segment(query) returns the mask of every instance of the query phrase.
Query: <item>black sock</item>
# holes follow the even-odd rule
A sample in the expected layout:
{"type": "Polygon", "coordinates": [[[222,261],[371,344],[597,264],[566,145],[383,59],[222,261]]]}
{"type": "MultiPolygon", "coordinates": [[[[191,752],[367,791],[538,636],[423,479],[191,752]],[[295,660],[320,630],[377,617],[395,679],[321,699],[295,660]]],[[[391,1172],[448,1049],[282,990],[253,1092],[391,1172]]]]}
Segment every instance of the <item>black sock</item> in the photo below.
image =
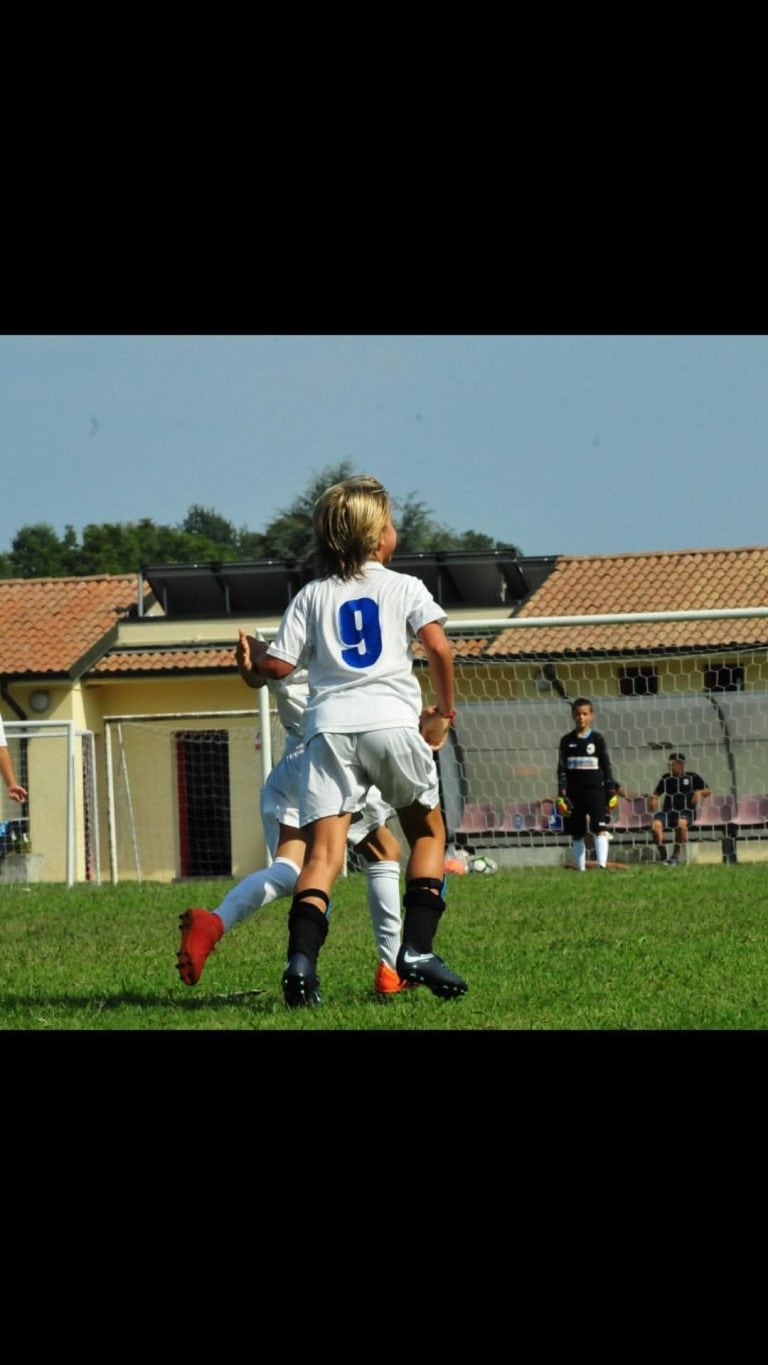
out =
{"type": "Polygon", "coordinates": [[[426,887],[431,884],[440,889],[442,883],[432,879],[415,879],[408,883],[404,898],[405,915],[403,933],[403,943],[418,952],[427,953],[432,952],[434,939],[440,917],[445,907],[445,902],[439,894],[434,894],[426,887]]]}
{"type": "Polygon", "coordinates": [[[289,929],[288,958],[298,952],[304,954],[314,964],[324,943],[329,927],[327,914],[305,900],[309,896],[324,900],[329,905],[329,898],[324,892],[314,889],[309,889],[294,896],[289,915],[289,929]]]}

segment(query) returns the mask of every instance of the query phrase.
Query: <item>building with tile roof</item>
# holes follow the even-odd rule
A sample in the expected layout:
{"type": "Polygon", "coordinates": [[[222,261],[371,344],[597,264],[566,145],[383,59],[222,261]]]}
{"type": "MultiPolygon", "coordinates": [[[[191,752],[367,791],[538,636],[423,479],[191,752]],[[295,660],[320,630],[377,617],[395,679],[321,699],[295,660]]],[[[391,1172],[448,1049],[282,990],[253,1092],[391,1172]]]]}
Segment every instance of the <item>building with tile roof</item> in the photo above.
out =
{"type": "Polygon", "coordinates": [[[25,678],[72,679],[85,671],[94,658],[103,655],[117,637],[117,623],[135,609],[137,597],[137,576],[132,575],[102,575],[76,578],[0,579],[0,674],[4,680],[21,680],[25,678]]]}
{"type": "MultiPolygon", "coordinates": [[[[768,606],[768,547],[751,547],[729,550],[684,550],[671,552],[607,556],[559,556],[552,572],[516,613],[516,618],[684,611],[768,606]]],[[[643,653],[672,649],[721,649],[768,646],[768,618],[730,619],[572,626],[501,632],[487,651],[490,657],[541,652],[554,654],[643,653]]]]}
{"type": "MultiPolygon", "coordinates": [[[[237,674],[233,653],[238,625],[274,630],[286,600],[302,585],[294,566],[275,562],[262,565],[159,566],[136,575],[105,575],[66,579],[0,580],[0,714],[9,725],[43,720],[93,737],[98,792],[92,817],[105,876],[110,801],[130,802],[134,817],[156,832],[135,875],[147,877],[194,875],[180,842],[179,792],[197,762],[193,733],[228,734],[227,806],[232,838],[223,875],[239,875],[264,861],[263,838],[257,816],[261,769],[254,757],[254,736],[266,717],[261,693],[247,692],[237,674]],[[119,796],[109,792],[106,736],[150,736],[133,772],[132,790],[119,796]]],[[[551,556],[510,564],[504,556],[409,556],[403,570],[419,574],[448,611],[460,709],[522,700],[542,706],[583,693],[601,699],[654,694],[685,698],[721,690],[767,693],[768,618],[527,626],[508,623],[563,616],[759,608],[768,604],[768,547],[612,556],[551,556]]],[[[58,797],[39,798],[48,778],[32,779],[43,748],[30,738],[23,750],[30,777],[30,819],[35,847],[44,847],[43,820],[62,822],[58,797]]],[[[546,765],[515,762],[521,784],[542,785],[546,765]]],[[[51,850],[45,875],[61,881],[62,858],[51,850]]],[[[78,845],[79,877],[94,859],[78,845]]],[[[116,749],[114,786],[123,781],[116,749]]],[[[506,760],[499,760],[497,783],[503,785],[506,760]]],[[[279,753],[278,726],[268,739],[279,753]]]]}

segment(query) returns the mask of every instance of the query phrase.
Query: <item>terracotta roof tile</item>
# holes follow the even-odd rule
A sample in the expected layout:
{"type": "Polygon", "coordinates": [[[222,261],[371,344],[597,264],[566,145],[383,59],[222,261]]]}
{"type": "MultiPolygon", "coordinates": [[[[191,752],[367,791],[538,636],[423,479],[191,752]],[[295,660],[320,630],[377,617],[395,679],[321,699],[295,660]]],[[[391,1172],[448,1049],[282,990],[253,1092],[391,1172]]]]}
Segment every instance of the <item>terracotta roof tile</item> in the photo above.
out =
{"type": "Polygon", "coordinates": [[[0,674],[17,676],[67,673],[78,660],[98,643],[138,600],[138,580],[136,574],[67,578],[23,579],[0,580],[0,674]]]}
{"type": "MultiPolygon", "coordinates": [[[[561,556],[552,572],[521,610],[518,619],[530,617],[757,606],[768,605],[768,546],[731,550],[689,550],[613,556],[561,556]]],[[[0,676],[65,674],[102,640],[106,650],[110,629],[137,602],[137,575],[105,575],[82,578],[17,580],[0,580],[0,676]]],[[[638,652],[675,647],[768,646],[768,618],[726,620],[503,630],[498,637],[451,636],[453,657],[467,660],[534,653],[638,652]]],[[[234,662],[229,646],[128,649],[107,653],[93,665],[92,673],[97,676],[231,670],[234,662]]],[[[414,657],[424,659],[423,651],[417,645],[414,657]]]]}
{"type": "MultiPolygon", "coordinates": [[[[552,572],[519,612],[517,618],[652,611],[698,610],[768,606],[768,547],[750,547],[732,550],[692,550],[612,556],[562,556],[552,572]]],[[[488,649],[488,657],[535,652],[638,651],[677,646],[689,648],[768,644],[768,618],[745,619],[707,621],[525,629],[505,630],[488,649]]]]}
{"type": "MultiPolygon", "coordinates": [[[[479,658],[484,656],[488,649],[489,641],[487,637],[482,638],[449,636],[449,643],[454,658],[479,658]]],[[[426,654],[421,645],[416,641],[413,651],[414,659],[426,659],[426,654]]]]}
{"type": "Polygon", "coordinates": [[[112,674],[142,674],[162,672],[219,671],[226,669],[234,671],[236,667],[233,648],[202,648],[195,649],[138,650],[125,650],[108,654],[96,664],[92,671],[93,675],[100,676],[112,674]]]}

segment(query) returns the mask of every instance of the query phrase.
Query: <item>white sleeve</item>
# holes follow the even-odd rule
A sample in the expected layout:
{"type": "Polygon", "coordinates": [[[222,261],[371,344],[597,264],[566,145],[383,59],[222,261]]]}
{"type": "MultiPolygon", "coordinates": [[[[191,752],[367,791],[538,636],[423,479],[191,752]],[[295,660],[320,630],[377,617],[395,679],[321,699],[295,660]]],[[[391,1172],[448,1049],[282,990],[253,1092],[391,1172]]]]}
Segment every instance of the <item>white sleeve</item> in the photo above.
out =
{"type": "Polygon", "coordinates": [[[7,747],[7,743],[2,718],[0,718],[0,747],[7,747]]]}
{"type": "Polygon", "coordinates": [[[306,589],[302,589],[291,601],[283,616],[274,639],[268,647],[267,654],[296,666],[305,654],[307,646],[307,602],[306,589]]]}
{"type": "Polygon", "coordinates": [[[444,625],[447,619],[446,614],[432,596],[421,580],[414,577],[410,603],[407,620],[409,630],[415,638],[421,628],[427,624],[434,622],[444,625]]]}

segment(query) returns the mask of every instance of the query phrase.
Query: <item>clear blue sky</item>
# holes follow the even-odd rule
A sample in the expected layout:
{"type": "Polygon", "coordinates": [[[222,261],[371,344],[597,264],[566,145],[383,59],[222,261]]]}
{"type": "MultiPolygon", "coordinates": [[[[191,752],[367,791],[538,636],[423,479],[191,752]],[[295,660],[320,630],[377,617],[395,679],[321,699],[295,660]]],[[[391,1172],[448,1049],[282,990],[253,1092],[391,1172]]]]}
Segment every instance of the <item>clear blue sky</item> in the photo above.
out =
{"type": "Polygon", "coordinates": [[[376,474],[396,498],[416,494],[440,522],[457,531],[475,530],[520,546],[524,554],[603,553],[768,544],[768,337],[749,335],[386,335],[122,336],[4,336],[0,338],[0,426],[3,454],[0,550],[7,550],[21,525],[47,521],[61,535],[65,526],[141,519],[176,525],[194,502],[214,510],[238,526],[260,531],[326,466],[349,458],[357,471],[376,474]]]}

